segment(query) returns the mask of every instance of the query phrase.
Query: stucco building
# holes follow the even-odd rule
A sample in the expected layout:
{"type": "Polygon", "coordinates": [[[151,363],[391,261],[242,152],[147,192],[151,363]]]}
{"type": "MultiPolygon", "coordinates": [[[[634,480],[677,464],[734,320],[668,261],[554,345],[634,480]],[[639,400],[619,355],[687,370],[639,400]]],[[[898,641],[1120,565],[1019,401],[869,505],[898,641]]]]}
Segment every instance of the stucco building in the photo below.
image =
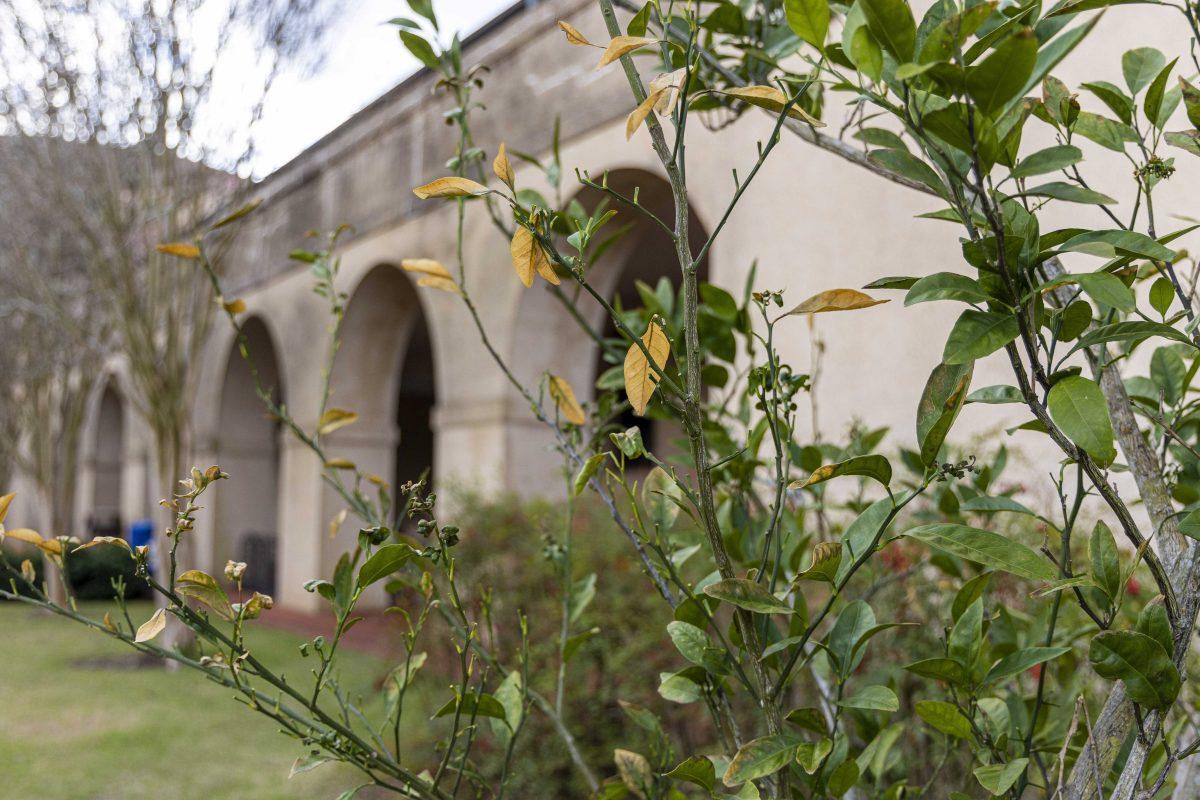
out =
{"type": "MultiPolygon", "coordinates": [[[[263,206],[245,222],[227,266],[227,296],[243,298],[252,353],[296,418],[312,425],[319,407],[328,318],[304,265],[287,259],[308,231],[353,225],[340,244],[342,288],[350,295],[343,345],[331,376],[334,404],[358,412],[360,421],[332,435],[330,451],[384,477],[412,477],[427,463],[438,487],[467,486],[485,493],[555,491],[559,485],[549,437],[491,360],[457,296],[418,288],[398,266],[404,258],[427,257],[456,267],[453,203],[417,200],[410,189],[442,174],[456,142],[442,115],[450,104],[425,70],[398,85],[257,186],[263,206]]],[[[943,222],[913,219],[940,204],[787,134],[710,251],[705,268],[710,282],[739,289],[757,259],[759,288],[783,289],[794,302],[827,288],[860,287],[878,277],[961,269],[957,230],[943,222]]],[[[640,193],[648,205],[670,201],[644,129],[627,142],[623,125],[633,102],[619,69],[595,70],[597,50],[568,46],[555,22],[565,18],[595,41],[608,38],[593,0],[549,0],[515,7],[468,41],[466,60],[489,65],[475,139],[491,155],[502,140],[515,150],[545,153],[556,118],[560,120],[567,196],[580,188],[571,173],[578,167],[640,193]]],[[[274,550],[274,590],[282,603],[301,606],[312,601],[300,584],[326,571],[357,529],[349,523],[335,540],[326,527],[340,506],[321,480],[318,460],[264,415],[226,325],[217,324],[202,360],[193,430],[195,464],[219,463],[235,480],[220,485],[199,530],[202,568],[218,570],[225,558],[274,550]]],[[[824,346],[816,423],[834,438],[857,416],[893,428],[892,444],[911,444],[916,402],[958,310],[942,303],[906,309],[897,292],[892,303],[859,313],[823,315],[814,326],[824,346]]],[[[532,382],[546,369],[566,377],[586,401],[599,366],[596,344],[580,334],[540,282],[526,290],[514,276],[507,247],[476,202],[469,211],[465,248],[467,279],[493,343],[518,376],[532,382]]],[[[122,395],[120,364],[94,399],[80,517],[125,524],[152,515],[156,500],[148,436],[122,395]]],[[[690,128],[687,152],[695,228],[712,231],[733,192],[731,167],[747,168],[774,120],[755,111],[717,132],[690,128]]],[[[1071,85],[1100,78],[1120,83],[1120,52],[1137,44],[1183,53],[1186,40],[1167,11],[1137,9],[1146,41],[1124,42],[1120,12],[1109,13],[1094,36],[1056,73],[1071,85]]],[[[678,271],[664,237],[642,224],[605,258],[594,275],[606,293],[628,293],[636,279],[651,281],[678,271]]],[[[1129,165],[1116,154],[1089,147],[1086,168],[1099,189],[1130,202],[1129,165]]],[[[1179,151],[1179,174],[1159,190],[1163,207],[1196,210],[1197,160],[1179,151]]],[[[798,370],[810,369],[813,347],[809,324],[795,318],[782,347],[798,370]]],[[[998,415],[995,406],[966,410],[963,424],[977,432],[993,432],[1024,417],[998,415]]],[[[1008,382],[1007,366],[998,359],[980,364],[976,385],[1008,382]]],[[[534,171],[516,163],[518,185],[541,185],[534,171]]],[[[593,322],[603,318],[600,307],[582,298],[577,309],[593,322]]],[[[1009,446],[1037,448],[1034,434],[1018,434],[1009,446]]]]}

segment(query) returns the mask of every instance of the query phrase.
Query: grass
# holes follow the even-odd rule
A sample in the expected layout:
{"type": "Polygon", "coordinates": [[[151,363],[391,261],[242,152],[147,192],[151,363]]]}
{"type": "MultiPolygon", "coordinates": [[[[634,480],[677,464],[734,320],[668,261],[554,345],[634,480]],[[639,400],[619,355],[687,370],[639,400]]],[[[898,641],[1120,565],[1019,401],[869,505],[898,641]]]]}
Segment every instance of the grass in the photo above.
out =
{"type": "MultiPolygon", "coordinates": [[[[21,604],[0,602],[0,779],[0,800],[133,800],[171,798],[182,800],[291,800],[297,798],[331,798],[363,781],[360,773],[341,765],[327,765],[288,779],[291,763],[305,751],[300,743],[279,733],[276,725],[235,700],[232,692],[189,670],[170,672],[156,666],[131,667],[125,659],[132,651],[94,631],[21,604]]],[[[290,678],[307,677],[312,664],[299,655],[300,637],[262,627],[250,639],[251,647],[265,662],[281,666],[290,678]]],[[[342,685],[355,693],[369,694],[388,668],[381,659],[347,651],[340,660],[342,685]]],[[[149,603],[131,605],[131,613],[136,623],[151,616],[149,603]]],[[[83,604],[84,614],[102,617],[105,604],[83,604]]]]}

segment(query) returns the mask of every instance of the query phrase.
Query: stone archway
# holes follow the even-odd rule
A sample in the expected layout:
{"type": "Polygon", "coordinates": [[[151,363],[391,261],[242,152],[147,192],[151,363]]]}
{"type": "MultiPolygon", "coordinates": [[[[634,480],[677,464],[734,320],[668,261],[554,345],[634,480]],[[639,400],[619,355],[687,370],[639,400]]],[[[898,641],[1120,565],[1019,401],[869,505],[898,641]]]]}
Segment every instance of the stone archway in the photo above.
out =
{"type": "MultiPolygon", "coordinates": [[[[430,473],[436,457],[431,417],[437,398],[433,343],[424,307],[410,279],[396,266],[381,264],[369,270],[352,291],[343,322],[341,344],[332,369],[330,381],[331,406],[357,412],[358,421],[329,435],[325,445],[328,455],[351,460],[365,473],[377,475],[393,484],[393,495],[402,483],[430,473]]],[[[340,535],[324,539],[324,563],[331,565],[337,554],[354,546],[355,526],[348,521],[340,535]]],[[[326,489],[326,518],[331,519],[345,504],[332,489],[326,489]]]]}
{"type": "MultiPolygon", "coordinates": [[[[581,329],[578,323],[551,291],[540,282],[520,296],[512,350],[513,372],[528,386],[536,386],[545,370],[563,376],[571,383],[581,401],[593,400],[596,394],[595,382],[606,370],[620,366],[620,359],[606,361],[598,343],[581,329]]],[[[628,226],[627,233],[592,266],[589,278],[597,292],[619,307],[642,306],[638,284],[654,289],[666,278],[673,294],[677,294],[680,283],[678,262],[670,238],[656,224],[635,211],[609,200],[607,206],[619,212],[610,227],[628,226]]],[[[628,197],[636,193],[642,205],[669,224],[674,214],[669,184],[660,176],[638,169],[621,169],[608,172],[608,185],[628,197]]],[[[579,317],[604,338],[617,338],[617,329],[602,307],[577,286],[562,284],[579,317]]],[[[534,452],[548,447],[549,437],[530,436],[528,426],[515,425],[509,446],[517,463],[546,464],[544,453],[534,452]]],[[[627,411],[616,424],[642,427],[644,440],[653,448],[663,448],[674,438],[670,423],[637,417],[627,411]]],[[[704,244],[708,231],[693,209],[689,216],[689,238],[694,253],[704,244]]],[[[605,200],[601,192],[585,188],[574,197],[590,212],[605,200]]],[[[709,274],[707,255],[698,271],[702,282],[709,274]]],[[[536,490],[551,486],[549,472],[536,490]]]]}
{"type": "MultiPolygon", "coordinates": [[[[211,562],[218,573],[228,559],[243,561],[248,564],[243,583],[246,588],[268,593],[276,592],[279,560],[280,439],[282,434],[280,423],[268,413],[249,365],[242,357],[235,341],[229,350],[220,397],[220,411],[216,439],[217,462],[232,479],[222,483],[215,495],[215,519],[211,562]]],[[[281,371],[273,339],[261,317],[252,317],[243,324],[247,350],[263,386],[277,403],[283,400],[281,371]]]]}
{"type": "Polygon", "coordinates": [[[125,417],[124,400],[111,379],[104,385],[95,414],[94,436],[89,467],[91,474],[91,485],[87,508],[86,528],[89,536],[124,536],[127,522],[122,516],[126,456],[125,449],[125,417]]]}

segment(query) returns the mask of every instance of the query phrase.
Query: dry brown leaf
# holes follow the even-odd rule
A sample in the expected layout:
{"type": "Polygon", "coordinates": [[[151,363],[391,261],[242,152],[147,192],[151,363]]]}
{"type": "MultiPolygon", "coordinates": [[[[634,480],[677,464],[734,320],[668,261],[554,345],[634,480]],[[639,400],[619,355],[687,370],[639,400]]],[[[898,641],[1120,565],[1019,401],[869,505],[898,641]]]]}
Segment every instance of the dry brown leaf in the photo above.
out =
{"type": "Polygon", "coordinates": [[[574,425],[581,426],[585,424],[586,420],[585,412],[577,399],[572,387],[565,378],[549,374],[549,393],[554,400],[562,417],[574,425]]]}
{"type": "Polygon", "coordinates": [[[73,549],[72,552],[76,552],[98,546],[105,545],[113,545],[124,548],[133,558],[133,552],[131,547],[127,541],[120,537],[104,536],[96,536],[91,540],[73,549]]]}
{"type": "Polygon", "coordinates": [[[677,104],[681,88],[687,72],[686,68],[682,68],[669,73],[661,73],[648,83],[648,90],[653,93],[661,89],[669,90],[663,95],[655,106],[655,112],[661,115],[668,115],[673,112],[677,104]]]}
{"type": "MultiPolygon", "coordinates": [[[[774,87],[760,85],[724,90],[724,94],[735,97],[743,102],[779,114],[790,100],[781,90],[774,87]]],[[[805,122],[814,127],[824,127],[826,124],[804,111],[797,103],[788,108],[787,116],[805,122]]]]}
{"type": "Polygon", "coordinates": [[[649,115],[667,91],[666,87],[651,92],[642,103],[637,106],[628,116],[626,122],[626,137],[628,141],[649,115]]]}
{"type": "Polygon", "coordinates": [[[460,288],[453,279],[430,276],[421,278],[417,282],[417,286],[435,288],[444,291],[456,294],[461,294],[460,288]]]}
{"type": "Polygon", "coordinates": [[[335,431],[340,428],[351,424],[357,421],[359,415],[354,412],[338,408],[329,408],[322,415],[318,423],[318,433],[321,435],[326,435],[335,431]]]}
{"type": "Polygon", "coordinates": [[[505,143],[501,143],[496,156],[493,162],[493,170],[497,177],[511,188],[514,186],[514,177],[512,167],[506,153],[505,143]]]}
{"type": "Polygon", "coordinates": [[[181,243],[170,243],[160,244],[156,246],[156,250],[161,253],[187,259],[197,259],[200,255],[200,250],[195,244],[181,243]]]}
{"type": "Polygon", "coordinates": [[[0,496],[0,523],[3,523],[9,508],[12,502],[15,497],[15,493],[11,493],[0,496]]]}
{"type": "Polygon", "coordinates": [[[532,285],[535,272],[554,285],[559,285],[561,281],[553,269],[546,253],[531,231],[524,227],[518,226],[510,245],[510,254],[514,268],[524,286],[529,289],[532,285]]]}
{"type": "Polygon", "coordinates": [[[416,188],[413,191],[416,196],[421,199],[448,197],[461,197],[481,195],[487,193],[488,189],[481,184],[466,178],[455,176],[439,178],[429,183],[416,188]]]}
{"type": "Polygon", "coordinates": [[[14,529],[6,529],[3,533],[3,538],[13,539],[35,545],[40,546],[46,541],[36,531],[26,528],[18,528],[14,529]]]}
{"type": "Polygon", "coordinates": [[[166,612],[164,608],[158,608],[152,616],[152,617],[140,626],[136,633],[134,641],[138,643],[148,642],[158,636],[166,628],[166,612]]]}
{"type": "Polygon", "coordinates": [[[851,289],[832,289],[817,294],[807,299],[794,308],[785,315],[818,313],[834,311],[845,311],[863,309],[890,301],[875,299],[864,293],[851,289]]]}
{"type": "Polygon", "coordinates": [[[656,322],[651,321],[641,340],[646,350],[652,358],[657,369],[652,368],[644,350],[636,343],[632,344],[627,352],[624,363],[624,379],[627,396],[636,415],[642,416],[660,379],[660,372],[665,365],[670,351],[670,346],[666,334],[656,322]]]}
{"type": "Polygon", "coordinates": [[[617,36],[610,41],[604,51],[598,64],[597,69],[604,67],[623,56],[642,47],[655,44],[657,40],[647,37],[623,36],[617,36]]]}
{"type": "Polygon", "coordinates": [[[595,46],[580,32],[575,27],[564,21],[560,20],[558,23],[559,28],[563,31],[566,36],[568,43],[577,46],[595,46]]]}
{"type": "Polygon", "coordinates": [[[421,258],[416,259],[403,259],[401,262],[401,268],[408,272],[449,279],[452,277],[449,271],[439,262],[433,259],[421,258]]]}
{"type": "Polygon", "coordinates": [[[329,536],[331,540],[335,538],[341,526],[347,517],[348,513],[347,509],[343,508],[338,511],[330,521],[328,526],[329,536]]]}

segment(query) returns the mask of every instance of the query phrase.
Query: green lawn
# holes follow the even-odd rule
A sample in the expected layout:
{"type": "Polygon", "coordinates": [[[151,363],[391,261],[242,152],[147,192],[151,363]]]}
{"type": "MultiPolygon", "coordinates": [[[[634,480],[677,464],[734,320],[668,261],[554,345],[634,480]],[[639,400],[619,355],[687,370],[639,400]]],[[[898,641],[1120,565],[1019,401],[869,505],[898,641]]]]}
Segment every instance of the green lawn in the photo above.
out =
{"type": "MultiPolygon", "coordinates": [[[[5,800],[271,800],[289,798],[334,798],[343,790],[361,782],[360,774],[340,765],[327,765],[288,780],[288,770],[303,746],[279,733],[273,723],[236,702],[232,692],[187,669],[171,673],[157,667],[133,668],[115,661],[132,651],[94,631],[16,603],[0,603],[0,799],[5,800]]],[[[268,663],[283,665],[288,676],[307,676],[311,663],[299,657],[297,636],[262,628],[251,640],[251,648],[268,663]]],[[[380,659],[348,652],[341,660],[341,683],[356,693],[368,694],[387,669],[380,659]]],[[[131,610],[136,623],[150,617],[150,606],[143,602],[131,610]]],[[[103,607],[92,604],[83,609],[90,615],[103,615],[103,607]]]]}

